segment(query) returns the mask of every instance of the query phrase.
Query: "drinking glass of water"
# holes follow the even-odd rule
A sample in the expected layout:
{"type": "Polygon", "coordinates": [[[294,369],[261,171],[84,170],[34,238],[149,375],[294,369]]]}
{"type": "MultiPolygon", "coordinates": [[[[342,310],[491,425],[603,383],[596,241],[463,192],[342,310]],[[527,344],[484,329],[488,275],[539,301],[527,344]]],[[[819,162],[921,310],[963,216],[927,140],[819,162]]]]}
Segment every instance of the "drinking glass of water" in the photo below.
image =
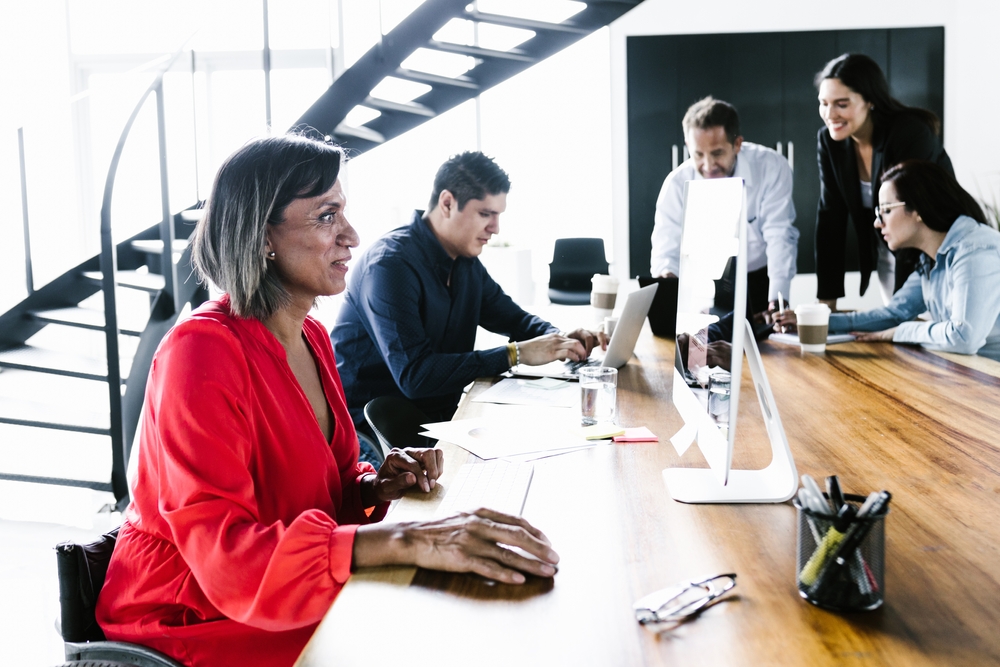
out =
{"type": "Polygon", "coordinates": [[[617,385],[617,369],[609,367],[584,367],[579,370],[579,382],[581,390],[581,423],[586,426],[603,422],[615,423],[617,416],[616,389],[617,385]]]}

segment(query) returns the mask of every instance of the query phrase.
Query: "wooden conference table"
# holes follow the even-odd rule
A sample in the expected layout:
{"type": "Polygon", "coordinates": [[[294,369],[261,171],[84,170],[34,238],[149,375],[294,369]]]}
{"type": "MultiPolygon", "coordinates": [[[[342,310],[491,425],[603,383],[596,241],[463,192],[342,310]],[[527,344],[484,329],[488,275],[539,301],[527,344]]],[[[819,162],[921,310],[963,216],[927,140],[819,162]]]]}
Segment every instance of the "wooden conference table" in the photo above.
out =
{"type": "MultiPolygon", "coordinates": [[[[620,370],[618,395],[622,425],[646,425],[662,439],[658,444],[609,445],[537,461],[523,516],[546,532],[562,559],[554,580],[531,579],[523,586],[492,585],[475,576],[440,573],[410,568],[382,568],[359,571],[347,584],[297,663],[302,666],[391,664],[492,665],[950,665],[1000,664],[1000,366],[986,359],[934,354],[909,346],[853,343],[829,347],[826,355],[803,355],[794,347],[764,342],[761,352],[799,472],[821,478],[836,472],[849,493],[889,489],[894,496],[887,522],[885,605],[873,613],[836,614],[814,607],[797,595],[795,552],[796,513],[792,505],[685,505],[671,500],[660,473],[667,466],[707,467],[696,446],[679,458],[668,440],[682,424],[671,402],[673,343],[652,336],[646,327],[630,362],[620,370]],[[737,572],[738,584],[731,597],[693,620],[660,635],[643,628],[633,618],[632,603],[641,596],[694,576],[737,572]]],[[[743,393],[734,467],[759,468],[769,463],[770,451],[754,393],[743,393]]],[[[441,496],[436,492],[429,497],[410,496],[401,501],[388,520],[431,516],[441,496]]],[[[497,413],[506,406],[469,402],[467,395],[457,418],[497,413]]],[[[445,442],[447,468],[442,487],[468,455],[445,442]]],[[[493,382],[482,380],[472,389],[472,396],[493,382]]]]}

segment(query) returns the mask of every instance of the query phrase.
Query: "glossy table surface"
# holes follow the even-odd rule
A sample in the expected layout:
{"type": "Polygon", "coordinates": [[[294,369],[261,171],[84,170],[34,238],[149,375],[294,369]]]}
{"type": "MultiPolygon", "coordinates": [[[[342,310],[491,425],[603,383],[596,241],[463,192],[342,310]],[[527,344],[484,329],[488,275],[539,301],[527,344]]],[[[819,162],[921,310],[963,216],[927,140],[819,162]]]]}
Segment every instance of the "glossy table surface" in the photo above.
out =
{"type": "MultiPolygon", "coordinates": [[[[297,663],[301,665],[366,665],[384,655],[419,664],[462,665],[979,665],[1000,663],[1000,364],[988,360],[935,354],[907,345],[849,343],[830,347],[825,355],[802,355],[795,347],[763,342],[762,355],[799,473],[821,478],[836,473],[849,493],[889,489],[894,496],[886,527],[886,600],[881,610],[837,615],[801,600],[796,587],[796,513],[792,505],[686,505],[671,500],[660,473],[667,466],[707,466],[696,446],[679,458],[668,439],[683,425],[671,402],[673,343],[645,331],[619,379],[620,422],[625,426],[646,426],[660,436],[660,443],[609,445],[537,461],[523,516],[546,533],[561,556],[560,571],[552,580],[531,579],[523,586],[494,585],[476,576],[439,573],[413,568],[379,568],[360,571],[351,578],[297,663]],[[635,600],[658,589],[702,574],[738,573],[734,594],[691,621],[659,634],[636,624],[631,607],[635,600]]],[[[745,371],[734,468],[762,468],[769,462],[770,445],[745,371]]],[[[472,456],[445,442],[446,470],[439,492],[403,498],[386,520],[405,520],[431,516],[457,467],[472,456]]],[[[510,407],[472,402],[466,397],[457,416],[511,415],[510,407]]],[[[492,382],[482,379],[469,394],[474,396],[492,382]]]]}

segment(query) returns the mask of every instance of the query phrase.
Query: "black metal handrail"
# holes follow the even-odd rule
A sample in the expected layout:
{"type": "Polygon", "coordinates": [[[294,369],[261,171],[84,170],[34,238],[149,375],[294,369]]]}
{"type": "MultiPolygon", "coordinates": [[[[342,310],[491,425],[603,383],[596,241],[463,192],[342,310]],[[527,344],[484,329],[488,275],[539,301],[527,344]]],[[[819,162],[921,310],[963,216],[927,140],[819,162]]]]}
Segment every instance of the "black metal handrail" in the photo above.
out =
{"type": "Polygon", "coordinates": [[[174,232],[173,217],[170,212],[165,130],[165,112],[163,102],[163,77],[183,53],[183,45],[166,63],[140,98],[125,125],[113,154],[106,179],[102,204],[100,233],[101,245],[99,265],[102,273],[102,287],[104,304],[107,369],[112,447],[112,487],[116,498],[127,498],[128,493],[125,475],[128,454],[124,436],[126,430],[123,418],[116,296],[115,292],[117,260],[112,234],[111,209],[115,181],[121,156],[135,121],[150,95],[156,94],[156,102],[162,219],[160,223],[160,235],[163,245],[161,270],[166,284],[161,294],[172,302],[174,314],[182,307],[177,298],[177,274],[173,259],[174,232]]]}

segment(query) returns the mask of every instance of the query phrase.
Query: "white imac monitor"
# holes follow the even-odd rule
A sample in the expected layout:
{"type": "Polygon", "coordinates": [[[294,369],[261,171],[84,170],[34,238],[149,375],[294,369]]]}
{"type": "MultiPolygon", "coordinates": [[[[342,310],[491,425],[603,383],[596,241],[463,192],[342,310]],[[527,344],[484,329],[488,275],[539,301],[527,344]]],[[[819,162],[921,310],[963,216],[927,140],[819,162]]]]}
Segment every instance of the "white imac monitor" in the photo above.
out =
{"type": "Polygon", "coordinates": [[[691,180],[686,186],[679,270],[673,402],[685,422],[685,428],[671,439],[680,455],[696,440],[710,468],[668,468],[663,475],[674,500],[696,503],[740,503],[783,502],[793,496],[798,485],[795,467],[746,313],[747,294],[746,209],[744,182],[738,178],[691,180]],[[762,471],[731,470],[732,456],[738,433],[738,411],[745,349],[772,447],[772,463],[762,471]]]}

